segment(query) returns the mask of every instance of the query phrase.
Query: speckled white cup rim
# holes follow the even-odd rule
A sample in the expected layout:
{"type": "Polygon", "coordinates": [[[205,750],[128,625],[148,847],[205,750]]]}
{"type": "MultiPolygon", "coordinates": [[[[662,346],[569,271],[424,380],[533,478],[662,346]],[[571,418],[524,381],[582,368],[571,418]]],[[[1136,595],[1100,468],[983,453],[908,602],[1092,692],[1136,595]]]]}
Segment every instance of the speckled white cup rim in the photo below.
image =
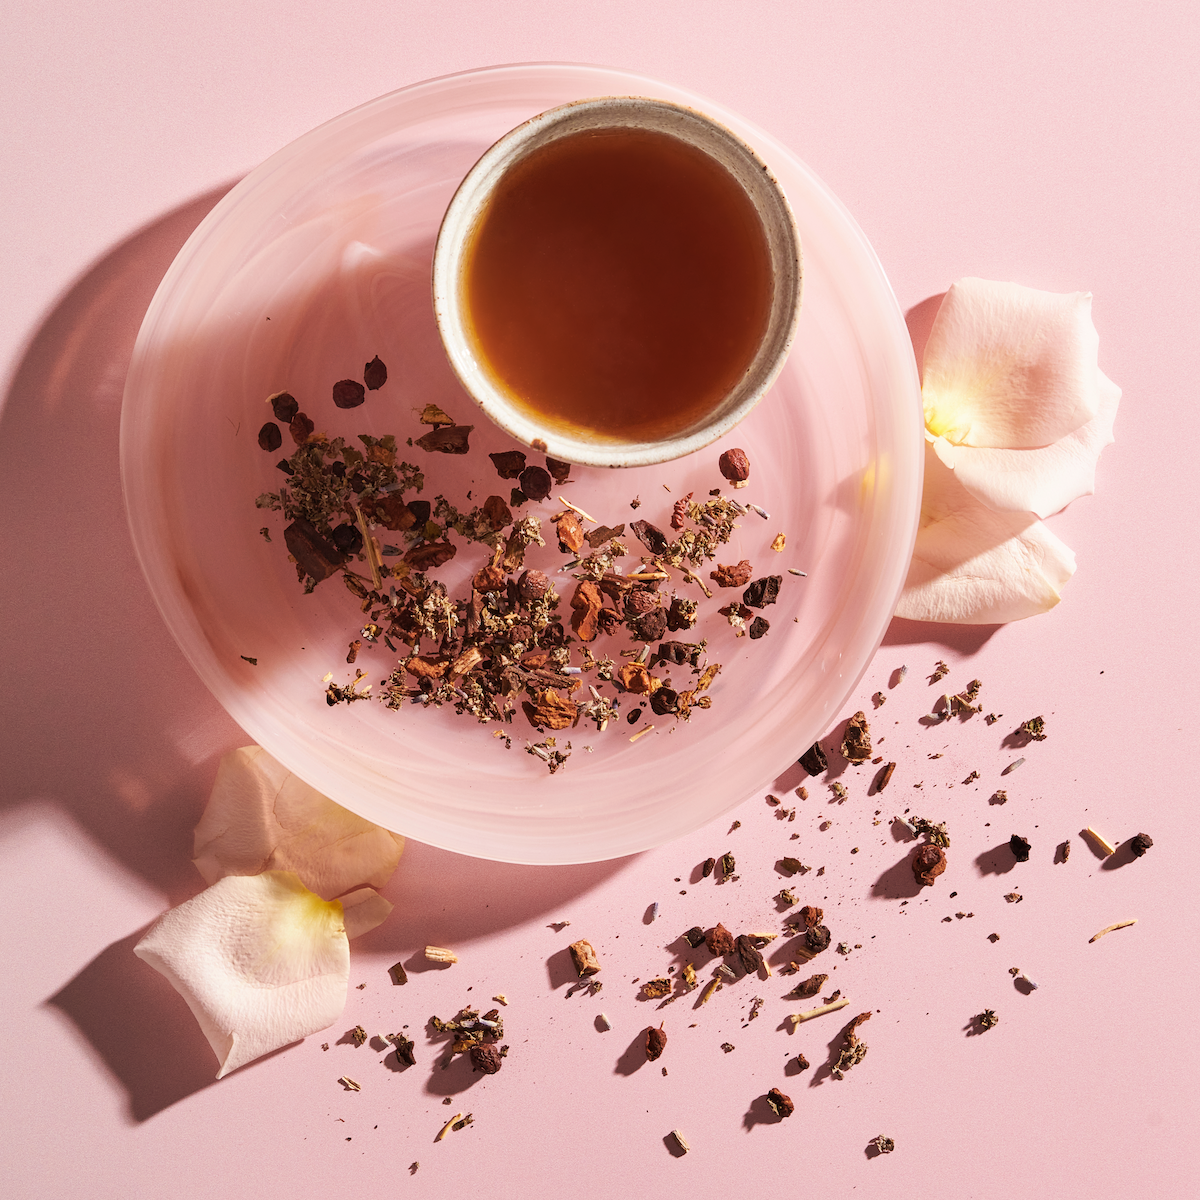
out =
{"type": "Polygon", "coordinates": [[[726,435],[756,406],[782,369],[793,341],[801,303],[802,264],[799,234],[786,196],[772,172],[751,147],[724,126],[695,109],[644,97],[610,96],[575,101],[543,112],[504,135],[485,152],[460,184],[441,222],[433,260],[433,301],[438,328],[451,365],[465,390],[489,418],[519,442],[558,459],[581,465],[612,467],[644,466],[683,457],[726,435]],[[743,378],[695,425],[671,437],[650,442],[602,440],[541,425],[534,414],[514,403],[477,359],[469,331],[464,282],[466,259],[474,229],[502,178],[517,162],[547,143],[584,129],[646,128],[675,136],[708,153],[736,179],[754,205],[767,240],[773,283],[773,295],[766,331],[743,378]]]}

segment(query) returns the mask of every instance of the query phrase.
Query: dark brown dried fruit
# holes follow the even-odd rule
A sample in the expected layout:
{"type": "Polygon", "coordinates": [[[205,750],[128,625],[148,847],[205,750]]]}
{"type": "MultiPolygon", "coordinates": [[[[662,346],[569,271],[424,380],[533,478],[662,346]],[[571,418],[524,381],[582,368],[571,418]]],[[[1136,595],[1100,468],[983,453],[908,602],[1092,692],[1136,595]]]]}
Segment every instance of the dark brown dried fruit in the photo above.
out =
{"type": "Polygon", "coordinates": [[[799,1053],[796,1058],[798,1069],[802,1071],[810,1068],[810,1063],[802,1053],[799,1053]]]}
{"type": "Polygon", "coordinates": [[[748,974],[754,974],[763,966],[764,960],[762,955],[747,935],[738,935],[735,944],[736,951],[744,971],[748,974]]]}
{"type": "Polygon", "coordinates": [[[304,518],[298,518],[284,530],[284,538],[288,549],[306,575],[318,582],[328,578],[336,572],[345,561],[345,557],[330,540],[324,537],[313,524],[304,518]]]}
{"type": "Polygon", "coordinates": [[[614,538],[621,536],[624,532],[626,525],[622,524],[614,527],[600,525],[586,534],[586,539],[590,547],[595,550],[614,538]]]}
{"type": "Polygon", "coordinates": [[[716,582],[718,586],[724,588],[745,586],[751,579],[753,571],[750,561],[744,559],[735,565],[719,564],[710,574],[710,579],[716,582]]]}
{"type": "Polygon", "coordinates": [[[698,926],[694,926],[685,932],[684,937],[692,948],[696,948],[705,941],[705,935],[703,930],[698,926]]]}
{"type": "Polygon", "coordinates": [[[923,886],[931,886],[936,878],[946,870],[946,856],[941,847],[933,844],[921,845],[913,858],[913,869],[916,880],[923,886]]]}
{"type": "Polygon", "coordinates": [[[731,482],[740,482],[748,479],[750,471],[750,465],[748,457],[741,448],[733,448],[722,453],[718,462],[719,468],[723,476],[731,482]]]}
{"type": "Polygon", "coordinates": [[[415,1051],[415,1043],[402,1034],[395,1035],[393,1042],[397,1058],[406,1065],[412,1066],[416,1064],[415,1051]]]}
{"type": "Polygon", "coordinates": [[[750,624],[748,628],[748,634],[751,640],[757,640],[762,638],[770,630],[769,622],[761,616],[756,616],[750,624]]]}
{"type": "Polygon", "coordinates": [[[794,1114],[794,1105],[791,1099],[776,1088],[771,1088],[766,1097],[766,1101],[778,1118],[782,1119],[794,1114]]]}
{"type": "Polygon", "coordinates": [[[657,651],[657,656],[661,661],[679,665],[697,666],[702,649],[701,645],[673,641],[661,642],[657,651]]]}
{"type": "Polygon", "coordinates": [[[289,425],[289,432],[294,442],[298,446],[304,445],[315,431],[315,423],[302,412],[297,412],[289,425]]]}
{"type": "Polygon", "coordinates": [[[289,425],[299,410],[298,403],[292,395],[286,392],[282,392],[270,398],[273,412],[277,420],[289,425]]]}
{"type": "Polygon", "coordinates": [[[1014,834],[1010,839],[1009,846],[1017,862],[1024,862],[1029,861],[1031,846],[1029,841],[1019,835],[1014,834]]]}
{"type": "Polygon", "coordinates": [[[799,915],[807,928],[811,928],[819,924],[823,917],[823,910],[818,906],[805,905],[799,911],[799,915]]]}
{"type": "Polygon", "coordinates": [[[387,381],[387,368],[377,355],[364,366],[364,381],[368,390],[379,390],[387,381]]]}
{"type": "Polygon", "coordinates": [[[469,436],[475,426],[468,425],[439,426],[416,440],[414,444],[429,452],[463,455],[469,452],[469,436]]]}
{"type": "Polygon", "coordinates": [[[669,545],[669,540],[662,530],[650,523],[643,520],[633,521],[630,527],[635,536],[653,554],[657,555],[665,553],[669,545]]]}
{"type": "Polygon", "coordinates": [[[805,936],[805,944],[810,954],[815,954],[823,952],[829,947],[831,940],[831,932],[823,925],[817,925],[807,930],[805,936]]]}
{"type": "Polygon", "coordinates": [[[667,619],[665,610],[656,608],[633,620],[628,622],[631,631],[637,639],[647,643],[656,641],[664,635],[667,629],[667,619]]]}
{"type": "Polygon", "coordinates": [[[702,877],[705,878],[709,877],[712,873],[715,867],[716,859],[709,857],[702,865],[702,877]]]}
{"type": "Polygon", "coordinates": [[[743,594],[743,604],[753,608],[760,608],[776,603],[782,581],[782,577],[778,575],[772,575],[753,581],[743,594]]]}
{"type": "Polygon", "coordinates": [[[637,617],[647,613],[659,607],[659,599],[654,591],[646,587],[636,586],[628,589],[625,593],[623,599],[623,605],[626,615],[630,617],[637,617]]]}
{"type": "Polygon", "coordinates": [[[889,762],[882,767],[877,773],[873,782],[873,792],[878,793],[885,789],[890,781],[895,770],[896,762],[889,762]]]}
{"type": "Polygon", "coordinates": [[[582,523],[577,515],[573,512],[568,510],[557,517],[555,522],[560,552],[569,553],[574,553],[580,550],[584,543],[584,532],[582,523]]]}
{"type": "Polygon", "coordinates": [[[493,530],[498,531],[508,526],[514,519],[510,508],[499,495],[489,495],[483,504],[482,509],[492,526],[493,530]]]}
{"type": "Polygon", "coordinates": [[[843,756],[853,764],[858,765],[871,758],[872,748],[868,723],[864,712],[860,710],[853,715],[848,722],[843,738],[841,748],[843,756]]]}
{"type": "Polygon", "coordinates": [[[662,1027],[656,1028],[651,1027],[646,1030],[646,1057],[648,1061],[655,1061],[661,1056],[667,1042],[667,1036],[662,1027]]]}
{"type": "Polygon", "coordinates": [[[828,974],[815,974],[798,984],[786,998],[806,998],[818,994],[828,978],[828,974]]]}
{"type": "Polygon", "coordinates": [[[672,984],[670,978],[660,977],[645,982],[642,986],[642,990],[649,999],[659,999],[669,995],[672,989],[672,984]]]}
{"type": "Polygon", "coordinates": [[[278,424],[268,421],[262,426],[258,434],[258,443],[261,449],[268,452],[272,452],[279,449],[282,444],[282,434],[278,424]]]}
{"type": "Polygon", "coordinates": [[[597,617],[603,605],[602,595],[598,586],[593,582],[584,580],[578,583],[571,601],[572,612],[571,625],[582,642],[594,641],[598,631],[597,617]]]}
{"type": "Polygon", "coordinates": [[[456,556],[457,548],[452,542],[446,541],[428,542],[410,549],[404,556],[403,561],[415,570],[426,571],[439,567],[456,556]]]}
{"type": "Polygon", "coordinates": [[[719,922],[718,924],[707,932],[705,939],[706,944],[710,952],[714,955],[721,956],[732,953],[735,948],[735,941],[732,934],[719,922]]]}
{"type": "Polygon", "coordinates": [[[678,708],[679,696],[677,692],[669,687],[663,686],[653,692],[650,701],[651,708],[656,715],[663,716],[676,712],[678,708]]]}
{"type": "Polygon", "coordinates": [[[332,530],[332,540],[339,551],[345,555],[353,555],[362,550],[364,544],[361,532],[355,524],[346,523],[338,526],[332,530]]]}
{"type": "Polygon", "coordinates": [[[1149,848],[1153,846],[1153,840],[1149,835],[1139,832],[1135,837],[1130,840],[1130,846],[1132,854],[1136,857],[1140,857],[1144,855],[1149,848]]]}
{"type": "Polygon", "coordinates": [[[569,948],[578,976],[584,978],[594,975],[599,972],[600,966],[594,950],[589,942],[582,939],[571,944],[569,948]]]}
{"type": "Polygon", "coordinates": [[[564,461],[555,459],[551,457],[546,457],[546,467],[555,482],[560,485],[569,482],[569,476],[571,468],[571,464],[564,461]]]}
{"type": "Polygon", "coordinates": [[[815,776],[826,771],[828,767],[827,758],[819,742],[813,744],[798,760],[799,764],[805,769],[810,776],[815,776]]]}
{"type": "Polygon", "coordinates": [[[481,1072],[487,1074],[495,1074],[500,1070],[502,1063],[502,1056],[497,1046],[490,1044],[476,1044],[471,1046],[469,1053],[474,1072],[481,1072]]]}
{"type": "Polygon", "coordinates": [[[355,380],[345,379],[334,384],[332,391],[333,404],[340,409],[349,409],[357,407],[365,402],[365,389],[363,385],[355,380]]]}
{"type": "Polygon", "coordinates": [[[552,486],[552,480],[550,474],[542,468],[535,466],[530,466],[521,472],[519,479],[521,490],[530,500],[540,501],[549,496],[552,486]]]}
{"type": "Polygon", "coordinates": [[[526,457],[524,452],[515,451],[498,452],[489,454],[500,478],[507,479],[517,479],[525,469],[526,457]]]}
{"type": "Polygon", "coordinates": [[[524,570],[518,580],[518,593],[522,601],[527,604],[540,598],[546,594],[551,585],[549,577],[542,571],[535,568],[524,570]]]}

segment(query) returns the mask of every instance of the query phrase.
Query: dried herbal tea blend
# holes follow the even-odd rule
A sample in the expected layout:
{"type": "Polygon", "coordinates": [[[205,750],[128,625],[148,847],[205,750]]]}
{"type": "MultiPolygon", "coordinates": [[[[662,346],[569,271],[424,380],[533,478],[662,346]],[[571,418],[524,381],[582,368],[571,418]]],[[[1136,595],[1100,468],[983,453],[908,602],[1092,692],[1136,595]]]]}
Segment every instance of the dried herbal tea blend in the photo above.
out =
{"type": "MultiPolygon", "coordinates": [[[[684,592],[695,585],[707,600],[714,595],[698,573],[730,539],[739,517],[758,510],[713,492],[701,501],[690,493],[672,502],[668,530],[642,518],[628,526],[639,547],[622,540],[627,525],[606,526],[560,496],[565,507],[550,517],[552,534],[540,516],[519,516],[520,506],[548,499],[554,486],[570,483],[570,464],[547,457],[545,469],[517,450],[489,454],[498,477],[519,482],[508,498],[495,494],[464,510],[442,495],[422,500],[428,467],[401,459],[396,435],[329,438],[289,392],[270,397],[275,418],[285,423],[296,450],[276,464],[283,476],[277,489],[258,496],[257,507],[282,515],[284,543],[306,593],[338,575],[364,617],[347,641],[350,666],[382,648],[394,657],[382,680],[371,684],[361,668],[351,684],[325,680],[329,706],[371,699],[391,709],[449,707],[482,723],[510,724],[520,715],[538,735],[575,729],[583,722],[603,733],[626,705],[631,724],[648,707],[655,717],[687,721],[713,704],[710,689],[722,666],[710,658],[708,643],[662,640],[697,624],[700,601],[684,592]],[[435,573],[474,544],[486,555],[462,595],[453,595],[435,573]],[[525,564],[526,549],[550,544],[568,558],[553,576],[525,564]]],[[[743,601],[726,612],[738,635],[760,640],[771,624],[751,611],[778,602],[782,575],[754,579],[749,559],[734,566],[716,565],[710,575],[723,587],[745,587],[743,601]]],[[[428,403],[418,419],[430,429],[407,444],[428,454],[469,455],[472,427],[428,403]]],[[[356,408],[387,382],[387,368],[377,356],[364,366],[363,383],[343,378],[331,388],[335,407],[356,408]]],[[[551,736],[528,742],[524,749],[556,773],[570,757],[572,746],[551,736]]],[[[750,467],[743,451],[729,451],[720,468],[743,482],[750,467]]],[[[276,452],[284,440],[278,425],[268,421],[258,436],[264,451],[276,452]]]]}

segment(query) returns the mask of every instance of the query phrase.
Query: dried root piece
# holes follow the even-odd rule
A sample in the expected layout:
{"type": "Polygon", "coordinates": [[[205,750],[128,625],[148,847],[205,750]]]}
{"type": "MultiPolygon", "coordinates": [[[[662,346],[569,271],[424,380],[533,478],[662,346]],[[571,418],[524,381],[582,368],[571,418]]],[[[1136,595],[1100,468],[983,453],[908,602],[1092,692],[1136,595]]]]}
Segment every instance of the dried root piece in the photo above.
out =
{"type": "Polygon", "coordinates": [[[1105,927],[1099,931],[1089,939],[1089,943],[1094,942],[1108,933],[1113,931],[1131,926],[1137,923],[1137,918],[1115,923],[1105,927]]]}
{"type": "Polygon", "coordinates": [[[849,999],[841,998],[835,1001],[792,1015],[791,1019],[794,1025],[828,1013],[840,1010],[849,1005],[849,999]]]}
{"type": "Polygon", "coordinates": [[[424,955],[427,960],[433,962],[449,964],[458,963],[458,956],[448,949],[432,946],[426,946],[424,950],[424,955]]]}
{"type": "Polygon", "coordinates": [[[845,1072],[862,1061],[869,1047],[857,1037],[857,1027],[871,1018],[872,1013],[868,1011],[858,1015],[845,1030],[845,1043],[831,1067],[832,1076],[842,1080],[845,1072]]]}

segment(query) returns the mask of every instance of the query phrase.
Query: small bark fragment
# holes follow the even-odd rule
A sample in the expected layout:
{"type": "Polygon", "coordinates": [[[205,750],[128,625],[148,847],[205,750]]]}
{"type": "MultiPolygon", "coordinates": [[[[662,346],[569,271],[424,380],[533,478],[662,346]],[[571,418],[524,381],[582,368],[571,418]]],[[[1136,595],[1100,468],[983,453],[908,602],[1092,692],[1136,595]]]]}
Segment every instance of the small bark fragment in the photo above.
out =
{"type": "Polygon", "coordinates": [[[429,452],[463,455],[469,452],[469,436],[475,426],[468,425],[437,426],[430,432],[415,440],[414,444],[429,452]]]}
{"type": "Polygon", "coordinates": [[[785,998],[806,998],[818,994],[828,979],[828,974],[814,974],[796,986],[785,998]]]}
{"type": "Polygon", "coordinates": [[[596,974],[601,968],[592,945],[586,940],[582,939],[571,944],[569,950],[579,977],[586,978],[596,974]]]}
{"type": "Polygon", "coordinates": [[[753,581],[743,594],[743,603],[747,606],[753,608],[762,608],[776,603],[782,581],[782,577],[778,575],[772,575],[753,581]]]}
{"type": "Polygon", "coordinates": [[[642,986],[642,990],[649,999],[660,999],[669,995],[672,989],[672,984],[669,978],[659,977],[645,982],[642,986]]]}
{"type": "Polygon", "coordinates": [[[849,720],[843,737],[841,749],[845,758],[854,765],[859,765],[871,757],[872,747],[868,723],[864,712],[860,710],[849,720]]]}
{"type": "Polygon", "coordinates": [[[815,742],[798,760],[799,764],[805,769],[810,776],[815,776],[824,772],[828,769],[828,763],[824,751],[819,742],[815,742]]]}
{"type": "Polygon", "coordinates": [[[558,515],[555,522],[560,552],[569,553],[574,553],[580,550],[584,543],[584,532],[582,523],[577,515],[569,510],[558,515]]]}
{"type": "Polygon", "coordinates": [[[554,689],[548,689],[536,696],[535,700],[523,702],[523,709],[531,725],[557,730],[564,729],[574,724],[578,716],[578,705],[568,698],[559,696],[554,689]]]}
{"type": "Polygon", "coordinates": [[[428,542],[412,548],[404,555],[403,561],[415,570],[425,572],[439,567],[454,558],[457,553],[457,547],[447,539],[442,541],[428,542]]]}
{"type": "Polygon", "coordinates": [[[592,642],[598,633],[598,615],[603,605],[602,593],[596,583],[586,580],[578,583],[571,601],[573,612],[570,624],[582,642],[592,642]]]}

